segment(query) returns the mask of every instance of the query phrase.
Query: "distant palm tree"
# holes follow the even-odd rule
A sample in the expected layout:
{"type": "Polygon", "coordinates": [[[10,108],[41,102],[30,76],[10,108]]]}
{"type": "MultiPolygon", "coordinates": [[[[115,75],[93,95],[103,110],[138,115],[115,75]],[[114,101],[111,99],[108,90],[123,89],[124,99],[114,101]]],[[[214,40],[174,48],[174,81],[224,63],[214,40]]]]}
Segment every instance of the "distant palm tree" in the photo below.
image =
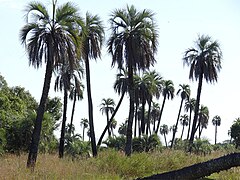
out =
{"type": "Polygon", "coordinates": [[[113,121],[112,120],[110,127],[111,129],[111,133],[113,137],[115,136],[113,130],[114,129],[115,129],[117,125],[117,122],[114,118],[113,121]]]}
{"type": "Polygon", "coordinates": [[[208,122],[209,118],[209,111],[207,106],[201,105],[201,107],[198,114],[199,114],[198,117],[198,122],[199,122],[197,127],[199,130],[199,139],[200,139],[202,132],[203,128],[207,129],[208,122]]]}
{"type": "Polygon", "coordinates": [[[156,134],[159,131],[160,123],[164,107],[166,99],[173,99],[174,97],[174,91],[175,91],[173,82],[170,80],[162,80],[162,90],[163,100],[160,113],[158,121],[157,128],[155,132],[156,134]]]}
{"type": "Polygon", "coordinates": [[[190,133],[191,125],[192,113],[194,109],[196,101],[194,98],[191,98],[186,101],[185,102],[185,111],[188,112],[189,110],[189,121],[188,128],[187,139],[188,141],[190,133]]]}
{"type": "MultiPolygon", "coordinates": [[[[180,88],[177,92],[177,96],[179,93],[181,96],[181,101],[179,110],[176,123],[175,127],[178,128],[178,124],[180,116],[183,103],[184,100],[188,100],[190,96],[190,86],[185,84],[180,84],[180,86],[179,84],[180,88]]],[[[172,148],[175,141],[174,142],[176,132],[173,132],[172,142],[171,144],[171,148],[172,148]]]]}
{"type": "Polygon", "coordinates": [[[194,48],[190,48],[185,51],[183,59],[184,63],[191,67],[190,68],[189,78],[198,80],[198,86],[196,102],[192,127],[192,130],[189,142],[190,146],[189,145],[189,150],[191,151],[195,133],[196,132],[196,128],[198,116],[200,102],[200,98],[202,87],[203,78],[208,82],[213,83],[217,81],[218,77],[218,71],[220,71],[221,67],[222,54],[219,43],[217,41],[213,41],[210,36],[204,35],[198,37],[198,39],[195,43],[196,47],[194,48]]]}
{"type": "Polygon", "coordinates": [[[91,90],[90,68],[90,59],[96,59],[101,57],[101,48],[103,43],[104,35],[104,29],[102,21],[101,21],[99,16],[95,15],[95,17],[88,12],[86,14],[85,22],[81,25],[82,27],[82,31],[80,35],[80,37],[82,40],[82,48],[83,50],[82,55],[82,59],[83,59],[85,63],[86,75],[87,93],[88,97],[88,106],[89,122],[90,130],[91,144],[93,156],[97,156],[97,151],[95,135],[93,117],[93,108],[91,90]]]}
{"type": "Polygon", "coordinates": [[[151,116],[153,121],[152,120],[153,126],[153,132],[155,132],[156,128],[156,122],[160,114],[160,105],[157,103],[153,102],[153,104],[151,112],[151,116]]]}
{"type": "Polygon", "coordinates": [[[37,157],[39,141],[41,132],[42,122],[45,107],[50,87],[53,69],[55,68],[57,69],[60,64],[66,64],[66,60],[71,66],[76,60],[77,62],[76,50],[78,40],[76,35],[78,32],[75,27],[76,27],[76,20],[79,20],[78,9],[71,4],[67,3],[57,8],[56,0],[52,0],[52,17],[48,12],[46,6],[39,2],[30,2],[25,10],[27,19],[27,23],[21,30],[20,35],[21,41],[26,47],[27,53],[29,58],[29,62],[33,67],[37,68],[41,67],[43,60],[46,64],[46,68],[44,82],[41,99],[38,107],[36,119],[33,132],[32,137],[27,164],[27,167],[31,167],[34,169],[37,157]],[[31,15],[32,18],[27,18],[31,15]]]}
{"type": "Polygon", "coordinates": [[[163,124],[160,128],[160,134],[165,136],[164,137],[166,147],[168,147],[167,143],[166,136],[169,132],[168,126],[165,124],[163,124]]]}
{"type": "Polygon", "coordinates": [[[80,122],[81,127],[82,125],[83,131],[83,135],[82,133],[83,140],[84,142],[85,129],[88,128],[89,124],[89,123],[88,119],[84,118],[82,118],[80,122]]]}
{"type": "Polygon", "coordinates": [[[221,124],[221,117],[217,115],[213,117],[212,122],[215,127],[215,145],[217,142],[217,126],[220,126],[221,124]]]}
{"type": "Polygon", "coordinates": [[[180,140],[181,139],[182,140],[183,135],[184,131],[184,127],[187,126],[188,126],[189,119],[187,114],[183,114],[185,115],[180,116],[180,120],[182,127],[183,125],[181,136],[180,140]]]}
{"type": "Polygon", "coordinates": [[[150,11],[145,9],[139,13],[134,6],[127,6],[127,9],[117,9],[112,12],[110,20],[111,26],[111,35],[108,41],[108,51],[112,56],[112,65],[117,64],[119,69],[125,68],[127,70],[129,87],[130,104],[128,121],[127,130],[127,138],[126,142],[125,151],[126,155],[131,155],[132,149],[132,129],[134,114],[134,88],[133,75],[136,70],[143,70],[147,69],[154,64],[155,60],[154,55],[157,50],[157,41],[158,35],[156,31],[155,23],[153,18],[154,14],[150,11]]]}
{"type": "MultiPolygon", "coordinates": [[[[113,113],[114,111],[115,102],[114,101],[112,98],[106,98],[108,99],[103,98],[102,101],[101,105],[99,106],[101,106],[100,111],[103,113],[101,114],[105,114],[107,118],[107,125],[109,122],[109,113],[113,113]]],[[[111,131],[109,127],[108,129],[108,134],[110,138],[111,135],[111,131]]]]}

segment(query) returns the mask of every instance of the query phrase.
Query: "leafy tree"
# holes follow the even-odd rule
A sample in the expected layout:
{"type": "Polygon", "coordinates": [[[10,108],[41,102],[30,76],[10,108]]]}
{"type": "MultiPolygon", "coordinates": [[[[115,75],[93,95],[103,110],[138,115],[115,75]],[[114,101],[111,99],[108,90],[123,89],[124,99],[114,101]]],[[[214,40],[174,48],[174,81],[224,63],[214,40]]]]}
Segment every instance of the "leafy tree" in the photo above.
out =
{"type": "Polygon", "coordinates": [[[52,0],[52,17],[48,12],[46,7],[40,2],[30,2],[25,9],[27,22],[25,26],[21,29],[20,36],[22,44],[24,44],[29,58],[29,62],[33,67],[38,68],[42,66],[43,60],[46,64],[46,68],[44,82],[41,99],[37,111],[37,115],[34,127],[30,149],[27,163],[27,167],[31,167],[34,169],[37,156],[43,117],[47,99],[51,81],[52,75],[53,70],[61,64],[65,64],[68,60],[70,65],[77,60],[76,53],[76,43],[78,42],[76,34],[77,34],[76,28],[76,19],[79,19],[77,12],[78,11],[71,3],[67,3],[57,8],[56,0],[52,0]]]}
{"type": "Polygon", "coordinates": [[[198,80],[198,85],[196,102],[194,111],[194,115],[191,135],[189,140],[190,144],[189,149],[191,151],[195,133],[196,132],[196,128],[198,117],[200,98],[202,87],[203,78],[208,82],[213,83],[217,81],[218,77],[218,71],[220,71],[221,67],[222,54],[219,43],[217,41],[213,41],[211,37],[206,35],[203,35],[198,37],[197,41],[195,43],[196,47],[190,48],[185,51],[183,59],[184,63],[191,67],[190,68],[189,78],[198,80]]]}
{"type": "Polygon", "coordinates": [[[163,101],[159,117],[156,131],[154,132],[157,133],[159,131],[160,123],[164,107],[166,100],[167,99],[171,99],[171,101],[174,97],[174,91],[175,91],[173,82],[170,80],[163,80],[162,83],[162,89],[163,101]]]}
{"type": "MultiPolygon", "coordinates": [[[[190,86],[185,84],[180,85],[182,84],[178,85],[180,86],[180,88],[177,93],[177,96],[180,92],[181,97],[181,101],[179,110],[177,119],[175,127],[176,127],[176,129],[178,128],[178,124],[180,116],[183,103],[183,101],[189,99],[190,95],[190,86]]],[[[172,149],[173,145],[175,137],[176,131],[174,131],[173,134],[171,146],[172,149]]]]}
{"type": "Polygon", "coordinates": [[[217,115],[213,117],[212,122],[215,127],[215,146],[217,142],[217,126],[220,126],[221,124],[221,117],[217,115]]]}
{"type": "MultiPolygon", "coordinates": [[[[109,113],[113,113],[114,111],[115,102],[114,101],[112,98],[106,98],[108,99],[103,98],[102,101],[101,105],[99,106],[101,106],[100,111],[103,113],[101,114],[106,114],[107,118],[107,125],[109,122],[109,113]]],[[[109,126],[108,131],[108,135],[111,136],[111,131],[109,126]]]]}
{"type": "Polygon", "coordinates": [[[92,99],[91,88],[90,67],[90,59],[96,59],[101,57],[101,49],[103,41],[104,35],[104,29],[103,24],[98,15],[92,15],[88,12],[87,11],[84,23],[80,26],[82,26],[82,31],[80,35],[80,37],[82,40],[82,48],[83,50],[82,55],[82,59],[83,59],[85,63],[86,77],[87,90],[88,100],[88,104],[89,124],[90,130],[91,144],[93,156],[97,156],[97,151],[95,135],[93,117],[93,108],[92,99]]]}
{"type": "Polygon", "coordinates": [[[111,35],[108,41],[108,51],[112,56],[112,65],[118,64],[118,69],[127,69],[129,88],[130,102],[128,122],[126,146],[125,151],[126,155],[131,155],[132,145],[132,127],[134,115],[134,87],[133,76],[136,69],[143,70],[147,69],[154,64],[155,60],[154,55],[157,50],[157,41],[158,35],[156,31],[156,26],[153,18],[154,14],[150,11],[145,9],[145,10],[138,12],[134,6],[127,6],[127,9],[117,9],[112,12],[110,20],[111,26],[111,35]]]}
{"type": "Polygon", "coordinates": [[[230,129],[231,131],[231,138],[233,139],[233,143],[234,143],[236,148],[238,148],[240,145],[240,118],[236,118],[230,129]]]}
{"type": "Polygon", "coordinates": [[[166,147],[168,147],[167,143],[166,136],[169,132],[168,126],[165,124],[163,124],[160,128],[160,134],[164,136],[165,143],[166,147]]]}

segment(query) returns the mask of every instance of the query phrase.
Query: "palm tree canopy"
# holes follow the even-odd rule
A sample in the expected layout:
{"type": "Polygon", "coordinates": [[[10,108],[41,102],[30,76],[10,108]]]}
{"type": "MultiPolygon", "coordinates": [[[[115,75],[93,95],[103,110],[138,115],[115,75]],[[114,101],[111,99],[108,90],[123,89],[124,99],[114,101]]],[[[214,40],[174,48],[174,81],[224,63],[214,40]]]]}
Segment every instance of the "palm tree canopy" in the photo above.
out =
{"type": "Polygon", "coordinates": [[[101,49],[104,39],[104,28],[103,23],[98,15],[92,15],[88,12],[87,11],[85,20],[82,24],[80,21],[80,27],[81,25],[82,29],[80,36],[82,41],[82,49],[83,49],[82,53],[82,57],[85,61],[89,59],[87,57],[91,58],[96,59],[101,57],[101,49]]]}
{"type": "Polygon", "coordinates": [[[182,115],[180,117],[180,121],[182,126],[188,126],[188,124],[189,118],[187,114],[182,115]]]}
{"type": "Polygon", "coordinates": [[[65,64],[67,60],[71,68],[77,60],[77,56],[78,36],[77,38],[78,31],[76,23],[80,18],[78,14],[78,10],[74,4],[68,3],[64,4],[60,7],[56,7],[56,1],[53,1],[53,7],[52,16],[50,16],[46,7],[42,3],[38,2],[33,2],[29,3],[25,10],[26,14],[26,18],[27,24],[21,29],[20,33],[20,37],[21,41],[26,47],[28,53],[29,59],[29,64],[36,68],[40,68],[44,59],[46,62],[51,60],[55,69],[61,64],[65,64]]]}
{"type": "Polygon", "coordinates": [[[213,125],[218,126],[222,125],[221,124],[221,117],[217,115],[213,117],[212,121],[213,125]]]}
{"type": "Polygon", "coordinates": [[[174,97],[174,91],[175,91],[173,82],[170,80],[162,80],[162,85],[163,85],[162,89],[162,93],[165,98],[165,96],[169,99],[173,99],[174,97]]]}
{"type": "Polygon", "coordinates": [[[180,86],[179,84],[180,88],[177,92],[177,94],[178,96],[180,92],[181,95],[181,97],[183,100],[187,99],[188,100],[190,96],[191,93],[190,86],[185,84],[180,84],[180,86]]]}
{"type": "Polygon", "coordinates": [[[155,63],[154,55],[157,50],[157,44],[158,34],[156,31],[156,25],[153,18],[154,14],[149,10],[145,9],[139,13],[134,6],[127,6],[127,9],[116,9],[111,15],[110,21],[111,25],[112,34],[108,41],[108,51],[112,56],[112,67],[117,63],[119,69],[123,69],[124,64],[127,70],[130,62],[133,69],[146,69],[155,63]]]}
{"type": "Polygon", "coordinates": [[[110,112],[112,113],[114,110],[115,103],[113,99],[109,98],[106,99],[104,98],[103,97],[101,105],[99,106],[101,106],[100,111],[102,111],[102,113],[108,114],[106,113],[110,112]]]}
{"type": "Polygon", "coordinates": [[[88,128],[89,123],[88,119],[84,118],[82,118],[80,124],[82,126],[85,128],[88,128]]]}
{"type": "Polygon", "coordinates": [[[193,111],[196,103],[196,99],[195,98],[191,98],[185,102],[185,106],[184,107],[186,112],[191,111],[193,111]]]}
{"type": "Polygon", "coordinates": [[[168,126],[165,124],[163,124],[160,128],[160,134],[163,134],[161,135],[166,134],[167,135],[169,131],[168,126]]]}
{"type": "Polygon", "coordinates": [[[194,48],[187,49],[185,52],[184,59],[183,57],[184,64],[186,63],[190,68],[189,78],[192,79],[195,77],[196,81],[200,76],[202,74],[206,81],[211,83],[217,81],[218,77],[218,76],[217,72],[220,71],[221,67],[222,54],[219,43],[217,41],[213,41],[211,37],[206,35],[203,35],[198,37],[198,39],[195,43],[196,47],[194,48]]]}
{"type": "Polygon", "coordinates": [[[119,95],[124,92],[128,92],[128,78],[127,74],[125,70],[121,70],[123,71],[119,73],[116,75],[116,80],[114,84],[114,88],[115,92],[117,92],[119,95]]]}
{"type": "Polygon", "coordinates": [[[209,117],[209,111],[207,106],[201,105],[201,108],[200,108],[198,116],[199,120],[200,123],[203,128],[207,128],[209,117]]]}

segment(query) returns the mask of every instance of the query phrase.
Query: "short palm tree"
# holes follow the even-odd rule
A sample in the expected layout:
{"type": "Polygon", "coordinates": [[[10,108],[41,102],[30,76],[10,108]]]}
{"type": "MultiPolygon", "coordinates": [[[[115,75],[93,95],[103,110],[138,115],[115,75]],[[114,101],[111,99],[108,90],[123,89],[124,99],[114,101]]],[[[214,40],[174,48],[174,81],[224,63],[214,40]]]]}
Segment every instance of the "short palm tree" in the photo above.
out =
{"type": "Polygon", "coordinates": [[[36,68],[41,67],[42,63],[46,63],[46,68],[43,89],[41,98],[38,109],[31,142],[27,164],[27,167],[31,167],[34,168],[36,162],[41,131],[42,123],[43,116],[47,98],[50,87],[53,69],[58,68],[60,64],[66,64],[66,60],[70,66],[73,62],[77,61],[76,50],[78,39],[76,35],[78,32],[75,27],[76,27],[76,19],[79,19],[78,10],[75,6],[70,3],[66,3],[59,7],[57,7],[56,0],[52,0],[52,15],[50,15],[48,11],[46,6],[39,2],[30,2],[25,10],[26,12],[27,21],[26,25],[22,28],[20,34],[21,42],[25,45],[29,59],[29,64],[36,68]]]}
{"type": "Polygon", "coordinates": [[[160,134],[164,136],[165,143],[166,147],[168,147],[167,143],[166,136],[169,132],[168,126],[165,124],[163,124],[160,128],[160,134]]]}
{"type": "Polygon", "coordinates": [[[155,132],[156,128],[156,122],[160,114],[160,105],[157,103],[153,102],[152,110],[151,111],[151,115],[153,126],[153,132],[155,132]]]}
{"type": "MultiPolygon", "coordinates": [[[[180,87],[178,91],[177,90],[177,95],[179,95],[180,93],[181,97],[181,101],[179,110],[175,127],[178,128],[178,124],[181,112],[182,107],[184,100],[188,100],[190,96],[190,86],[185,84],[181,84],[179,85],[180,87]]],[[[174,141],[175,143],[174,139],[175,141],[175,136],[176,132],[173,132],[172,142],[171,145],[171,149],[173,146],[174,141]]]]}
{"type": "Polygon", "coordinates": [[[117,9],[112,12],[110,20],[111,26],[111,35],[108,41],[108,51],[112,56],[112,65],[117,64],[119,69],[125,68],[127,72],[128,76],[129,90],[130,99],[128,123],[127,128],[127,138],[126,142],[125,151],[126,155],[131,155],[132,149],[132,129],[134,114],[134,89],[133,76],[136,69],[143,70],[147,69],[154,64],[155,60],[154,55],[157,50],[157,41],[158,35],[156,31],[156,27],[154,19],[153,20],[154,15],[151,11],[147,10],[140,11],[138,12],[134,6],[127,6],[127,9],[117,9]]]}
{"type": "Polygon", "coordinates": [[[212,122],[215,127],[215,145],[217,142],[217,127],[221,125],[221,117],[217,115],[213,117],[212,122]]]}
{"type": "Polygon", "coordinates": [[[213,41],[211,37],[206,35],[203,35],[198,37],[198,39],[195,43],[196,46],[192,48],[187,49],[184,54],[183,60],[185,65],[186,64],[191,67],[190,68],[189,78],[198,80],[198,85],[196,103],[194,111],[194,115],[192,127],[192,130],[189,142],[190,145],[189,150],[191,151],[195,133],[196,132],[196,128],[198,117],[199,108],[202,86],[203,78],[208,82],[212,83],[217,82],[218,77],[218,73],[221,69],[222,52],[221,51],[219,43],[217,41],[213,41]]]}
{"type": "Polygon", "coordinates": [[[160,123],[164,107],[166,100],[167,99],[171,99],[171,101],[174,97],[174,91],[175,91],[173,82],[170,80],[162,80],[162,90],[163,100],[160,113],[157,126],[155,133],[157,133],[159,131],[160,123]]]}
{"type": "MultiPolygon", "coordinates": [[[[107,118],[107,125],[109,122],[109,113],[111,113],[111,115],[114,111],[115,102],[114,101],[112,98],[106,98],[108,99],[103,98],[102,101],[101,105],[99,106],[101,106],[100,111],[103,113],[101,114],[105,114],[107,118]]],[[[110,138],[111,135],[111,128],[108,128],[108,134],[110,138]]]]}
{"type": "Polygon", "coordinates": [[[183,126],[181,135],[180,139],[182,140],[183,135],[184,131],[184,127],[187,126],[188,126],[189,118],[187,114],[183,114],[185,115],[181,115],[180,118],[181,125],[183,126]]]}
{"type": "Polygon", "coordinates": [[[85,130],[86,129],[87,129],[89,125],[89,123],[88,119],[84,118],[82,118],[80,122],[81,127],[82,125],[83,131],[83,133],[82,136],[84,142],[85,130]]]}
{"type": "Polygon", "coordinates": [[[184,107],[186,112],[190,111],[189,112],[189,121],[188,126],[187,141],[189,138],[191,126],[192,114],[192,113],[194,109],[196,101],[194,98],[191,98],[186,101],[185,102],[185,107],[184,107]]]}
{"type": "Polygon", "coordinates": [[[207,106],[201,105],[198,115],[198,125],[196,129],[198,128],[199,130],[199,139],[200,139],[203,129],[203,128],[207,129],[209,117],[209,111],[207,106]]]}
{"type": "Polygon", "coordinates": [[[97,149],[95,135],[93,117],[93,108],[91,90],[90,66],[90,59],[96,59],[101,57],[101,48],[103,43],[104,35],[104,29],[102,21],[101,21],[99,16],[96,15],[94,16],[87,12],[86,17],[84,23],[81,24],[82,28],[82,33],[81,31],[80,37],[82,41],[82,59],[83,59],[85,63],[86,75],[87,93],[88,97],[88,106],[89,122],[90,130],[91,144],[93,156],[97,156],[97,149]]]}

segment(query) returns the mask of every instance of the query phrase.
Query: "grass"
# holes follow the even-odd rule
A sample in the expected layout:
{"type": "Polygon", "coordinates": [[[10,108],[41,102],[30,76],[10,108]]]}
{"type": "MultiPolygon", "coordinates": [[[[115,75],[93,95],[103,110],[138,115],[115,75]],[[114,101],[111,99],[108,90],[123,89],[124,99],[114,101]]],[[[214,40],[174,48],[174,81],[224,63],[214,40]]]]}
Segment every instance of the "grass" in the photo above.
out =
{"type": "MultiPolygon", "coordinates": [[[[210,155],[206,156],[188,155],[181,151],[175,151],[165,150],[162,152],[144,153],[134,154],[129,158],[125,157],[123,153],[110,150],[100,152],[98,158],[91,158],[87,159],[85,158],[73,161],[69,158],[59,159],[57,155],[43,154],[39,154],[35,170],[33,174],[29,169],[26,169],[26,164],[27,156],[26,154],[19,156],[8,154],[0,157],[0,179],[71,179],[82,179],[86,180],[95,179],[133,179],[137,177],[141,177],[177,169],[196,163],[204,161],[221,156],[224,152],[215,152],[210,155]]],[[[239,179],[240,168],[233,168],[228,171],[222,171],[222,172],[213,174],[206,179],[239,179]]]]}

